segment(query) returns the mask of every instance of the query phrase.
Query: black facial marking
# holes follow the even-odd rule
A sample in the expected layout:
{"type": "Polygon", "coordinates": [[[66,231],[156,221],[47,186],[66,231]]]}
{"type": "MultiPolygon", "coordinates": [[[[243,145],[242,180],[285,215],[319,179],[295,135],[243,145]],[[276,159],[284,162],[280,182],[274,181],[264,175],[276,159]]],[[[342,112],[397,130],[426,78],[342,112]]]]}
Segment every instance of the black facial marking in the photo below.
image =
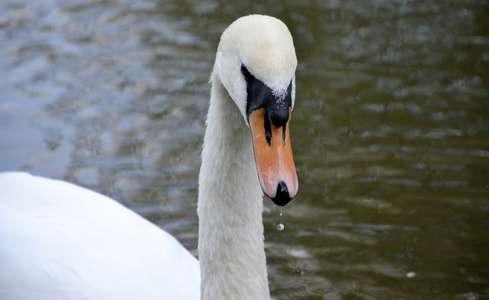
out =
{"type": "Polygon", "coordinates": [[[271,131],[271,125],[270,120],[268,116],[268,114],[266,114],[264,118],[264,119],[265,137],[267,141],[269,148],[271,145],[272,134],[271,131]]]}
{"type": "Polygon", "coordinates": [[[283,126],[282,138],[285,144],[286,140],[286,125],[283,126]]]}
{"type": "Polygon", "coordinates": [[[267,110],[269,120],[275,127],[283,127],[287,122],[289,118],[289,109],[292,104],[291,92],[292,90],[292,80],[290,83],[284,95],[274,95],[273,91],[261,81],[254,77],[243,64],[241,67],[241,71],[247,82],[247,115],[249,116],[255,109],[266,108],[267,110]]]}
{"type": "Polygon", "coordinates": [[[243,75],[244,75],[246,80],[248,81],[249,76],[251,76],[250,72],[248,70],[243,63],[241,66],[241,71],[243,75]]]}

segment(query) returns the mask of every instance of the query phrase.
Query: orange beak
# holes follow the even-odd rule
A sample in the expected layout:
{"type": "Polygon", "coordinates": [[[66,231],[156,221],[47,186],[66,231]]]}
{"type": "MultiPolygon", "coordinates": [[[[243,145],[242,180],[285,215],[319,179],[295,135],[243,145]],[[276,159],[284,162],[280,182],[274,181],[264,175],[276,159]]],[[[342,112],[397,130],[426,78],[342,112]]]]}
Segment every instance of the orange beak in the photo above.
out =
{"type": "Polygon", "coordinates": [[[289,132],[289,126],[291,113],[289,107],[289,118],[285,126],[281,127],[275,127],[269,120],[266,108],[261,108],[254,111],[248,116],[252,134],[255,158],[260,185],[264,193],[274,201],[277,205],[282,206],[286,204],[297,194],[298,188],[298,181],[293,158],[289,132]]]}

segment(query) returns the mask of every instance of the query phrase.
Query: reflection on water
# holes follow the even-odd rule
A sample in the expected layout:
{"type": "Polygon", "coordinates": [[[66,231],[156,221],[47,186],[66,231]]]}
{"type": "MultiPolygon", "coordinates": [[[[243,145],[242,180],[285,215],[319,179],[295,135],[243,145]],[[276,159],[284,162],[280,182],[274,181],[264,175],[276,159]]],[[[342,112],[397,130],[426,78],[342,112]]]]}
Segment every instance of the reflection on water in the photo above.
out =
{"type": "Polygon", "coordinates": [[[489,94],[489,5],[484,1],[322,1],[272,1],[265,4],[217,1],[49,1],[37,2],[7,0],[0,4],[0,170],[26,170],[36,174],[70,180],[116,198],[170,232],[196,255],[197,218],[195,213],[200,152],[209,90],[208,81],[220,32],[239,15],[258,12],[277,16],[286,22],[294,36],[300,65],[297,74],[297,101],[291,128],[296,163],[301,183],[300,195],[288,206],[279,210],[266,200],[265,223],[270,285],[273,298],[287,299],[481,299],[489,297],[489,94]],[[284,231],[277,230],[277,224],[284,224],[284,231]]]}

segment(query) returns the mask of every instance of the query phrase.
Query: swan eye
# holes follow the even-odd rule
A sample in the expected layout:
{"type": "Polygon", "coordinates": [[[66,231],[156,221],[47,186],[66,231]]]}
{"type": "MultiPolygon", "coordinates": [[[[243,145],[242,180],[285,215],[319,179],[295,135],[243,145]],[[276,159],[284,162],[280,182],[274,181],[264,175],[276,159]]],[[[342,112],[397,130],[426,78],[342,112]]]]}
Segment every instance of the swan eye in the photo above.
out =
{"type": "Polygon", "coordinates": [[[241,67],[241,73],[246,77],[244,78],[249,78],[251,74],[250,73],[247,68],[246,68],[244,64],[242,64],[241,67]]]}

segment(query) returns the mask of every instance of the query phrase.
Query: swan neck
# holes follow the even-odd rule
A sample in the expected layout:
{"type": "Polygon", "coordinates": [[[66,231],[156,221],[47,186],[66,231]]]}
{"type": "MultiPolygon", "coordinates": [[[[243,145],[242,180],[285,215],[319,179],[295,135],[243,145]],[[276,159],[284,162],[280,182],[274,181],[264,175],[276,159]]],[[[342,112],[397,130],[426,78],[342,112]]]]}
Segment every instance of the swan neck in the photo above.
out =
{"type": "Polygon", "coordinates": [[[201,272],[201,299],[269,299],[262,217],[263,207],[262,193],[258,182],[252,147],[251,134],[239,110],[217,77],[214,73],[211,78],[212,87],[202,158],[202,165],[199,178],[199,197],[198,204],[199,226],[199,256],[201,272]]]}

